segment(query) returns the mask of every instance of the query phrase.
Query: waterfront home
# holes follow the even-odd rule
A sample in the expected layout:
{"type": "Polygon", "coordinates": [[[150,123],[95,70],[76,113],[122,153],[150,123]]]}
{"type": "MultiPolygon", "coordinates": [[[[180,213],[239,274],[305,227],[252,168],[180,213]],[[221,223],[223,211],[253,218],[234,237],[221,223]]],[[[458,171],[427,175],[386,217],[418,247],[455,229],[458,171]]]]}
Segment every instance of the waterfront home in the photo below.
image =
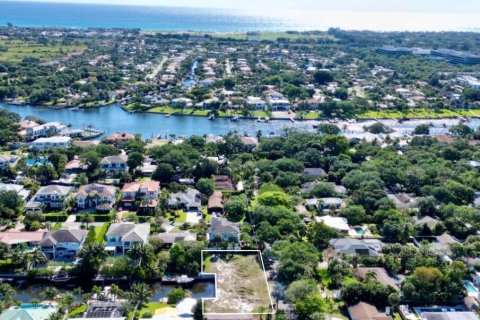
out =
{"type": "Polygon", "coordinates": [[[14,167],[17,163],[19,159],[19,157],[15,155],[10,155],[2,154],[4,155],[0,155],[0,169],[2,169],[8,167],[14,167]]]}
{"type": "Polygon", "coordinates": [[[316,222],[318,223],[322,223],[329,227],[334,229],[338,232],[343,234],[348,235],[350,231],[350,227],[346,218],[340,217],[336,217],[329,215],[325,215],[327,216],[315,217],[316,222]]]}
{"type": "Polygon", "coordinates": [[[99,184],[92,184],[81,186],[75,195],[75,199],[77,208],[82,209],[89,209],[93,208],[98,211],[102,211],[106,212],[111,210],[115,204],[117,187],[110,186],[99,184]]]}
{"type": "Polygon", "coordinates": [[[246,102],[249,109],[254,110],[261,110],[263,111],[267,109],[267,104],[264,100],[259,97],[248,96],[246,102]]]}
{"type": "Polygon", "coordinates": [[[106,234],[106,245],[105,250],[109,252],[114,254],[118,253],[125,254],[129,250],[136,244],[147,244],[150,231],[150,223],[136,224],[129,222],[124,223],[115,223],[110,226],[106,234]]]}
{"type": "Polygon", "coordinates": [[[209,197],[208,202],[207,210],[208,209],[209,214],[215,213],[222,214],[224,210],[223,199],[222,194],[220,191],[216,191],[209,197]]]}
{"type": "Polygon", "coordinates": [[[51,305],[43,305],[45,306],[40,305],[36,308],[33,308],[29,305],[20,305],[20,306],[7,309],[3,311],[0,315],[0,320],[50,320],[57,311],[59,307],[51,305]]]}
{"type": "Polygon", "coordinates": [[[163,245],[165,248],[169,248],[173,245],[180,242],[192,242],[197,240],[197,236],[196,234],[189,231],[181,231],[177,232],[172,232],[160,233],[156,235],[155,236],[163,241],[163,245]]]}
{"type": "Polygon", "coordinates": [[[191,99],[189,98],[182,97],[174,99],[171,102],[172,107],[180,108],[185,107],[183,108],[188,108],[192,107],[193,104],[191,99]]]}
{"type": "Polygon", "coordinates": [[[158,204],[157,200],[160,193],[160,182],[154,181],[145,181],[143,182],[138,182],[126,183],[123,187],[121,191],[122,195],[122,200],[121,202],[123,207],[136,207],[138,201],[138,207],[143,208],[155,208],[158,204]]]}
{"type": "Polygon", "coordinates": [[[329,242],[330,246],[334,249],[337,254],[344,255],[363,255],[375,257],[379,256],[384,246],[383,242],[377,239],[360,239],[340,238],[335,239],[331,239],[329,242]]]}
{"type": "Polygon", "coordinates": [[[89,301],[87,309],[82,319],[111,320],[123,320],[127,318],[122,316],[125,312],[124,301],[89,301]]]}
{"type": "Polygon", "coordinates": [[[58,122],[50,122],[41,125],[33,126],[29,126],[25,128],[26,132],[26,138],[30,140],[36,139],[37,138],[51,136],[59,133],[63,130],[67,128],[66,126],[58,122]]]}
{"type": "Polygon", "coordinates": [[[23,185],[13,184],[8,184],[0,183],[0,192],[5,192],[12,191],[16,193],[17,195],[21,197],[24,202],[27,200],[30,195],[30,191],[26,189],[25,188],[23,185]]]}
{"type": "Polygon", "coordinates": [[[53,231],[49,231],[40,242],[39,245],[42,251],[48,259],[55,260],[63,260],[70,261],[74,259],[81,249],[85,240],[87,234],[87,230],[75,229],[60,229],[53,231]]]}
{"type": "Polygon", "coordinates": [[[87,148],[94,147],[98,146],[101,142],[98,140],[87,140],[89,141],[74,140],[72,143],[73,146],[81,148],[87,148]]]}
{"type": "Polygon", "coordinates": [[[381,313],[374,305],[364,302],[358,302],[357,304],[348,307],[348,311],[351,320],[392,320],[393,318],[385,313],[381,313]]]}
{"type": "Polygon", "coordinates": [[[120,155],[118,156],[108,156],[103,158],[100,162],[100,170],[108,174],[117,174],[128,171],[127,160],[126,156],[120,155]]]}
{"type": "Polygon", "coordinates": [[[207,241],[214,241],[219,238],[223,240],[228,241],[235,240],[233,241],[238,242],[240,238],[240,229],[237,223],[231,222],[224,218],[218,217],[213,217],[211,222],[211,226],[209,228],[207,232],[207,241]]]}
{"type": "Polygon", "coordinates": [[[125,133],[121,133],[115,132],[117,133],[113,133],[106,138],[107,142],[111,143],[117,145],[115,146],[123,147],[127,142],[135,139],[135,136],[131,134],[125,133]]]}
{"type": "Polygon", "coordinates": [[[31,149],[39,150],[43,150],[51,148],[68,148],[70,145],[72,140],[70,137],[66,136],[53,136],[51,137],[39,138],[32,142],[30,146],[31,149]]]}
{"type": "Polygon", "coordinates": [[[3,243],[7,245],[11,248],[22,247],[33,247],[37,246],[44,237],[47,232],[39,230],[37,231],[20,231],[16,229],[10,229],[4,232],[0,232],[0,243],[3,243]]]}
{"type": "Polygon", "coordinates": [[[168,201],[168,207],[172,209],[182,209],[188,211],[195,211],[199,212],[201,209],[201,193],[195,189],[189,188],[189,189],[175,193],[170,194],[168,201]]]}
{"type": "Polygon", "coordinates": [[[60,210],[64,209],[66,200],[69,194],[72,190],[72,188],[68,186],[54,185],[48,185],[40,188],[37,192],[27,204],[26,207],[26,211],[29,212],[38,211],[36,210],[42,211],[42,209],[49,210],[60,210]]]}
{"type": "Polygon", "coordinates": [[[269,99],[268,100],[268,104],[272,112],[273,111],[287,111],[289,110],[291,105],[289,101],[289,100],[281,98],[280,99],[276,98],[271,98],[269,99]]]}
{"type": "Polygon", "coordinates": [[[31,128],[39,126],[40,124],[34,121],[28,120],[23,120],[25,121],[21,121],[18,123],[19,129],[20,130],[18,133],[20,136],[25,137],[26,137],[27,133],[27,128],[31,128]]]}

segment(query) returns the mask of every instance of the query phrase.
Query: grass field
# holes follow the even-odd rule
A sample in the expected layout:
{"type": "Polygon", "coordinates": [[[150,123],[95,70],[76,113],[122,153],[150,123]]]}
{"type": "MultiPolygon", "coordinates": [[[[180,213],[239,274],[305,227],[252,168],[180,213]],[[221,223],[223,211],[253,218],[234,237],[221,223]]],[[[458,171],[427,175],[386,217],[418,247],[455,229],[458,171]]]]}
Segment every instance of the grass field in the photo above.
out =
{"type": "Polygon", "coordinates": [[[252,252],[252,254],[238,254],[238,252],[210,252],[211,256],[203,257],[210,260],[206,263],[203,263],[203,273],[216,273],[216,288],[217,290],[215,299],[204,299],[204,314],[221,313],[219,314],[232,313],[263,314],[272,313],[271,302],[267,283],[263,267],[259,262],[259,253],[252,252]]]}
{"type": "Polygon", "coordinates": [[[26,58],[36,58],[42,61],[46,61],[75,51],[85,50],[87,47],[84,45],[63,45],[59,43],[52,45],[46,45],[19,40],[0,40],[0,48],[4,48],[7,50],[0,50],[0,61],[16,62],[21,61],[26,58]]]}
{"type": "Polygon", "coordinates": [[[105,236],[107,232],[110,225],[110,223],[104,223],[103,225],[99,227],[95,227],[95,242],[101,244],[105,242],[105,236]]]}
{"type": "Polygon", "coordinates": [[[436,111],[432,109],[415,109],[405,112],[396,111],[392,110],[370,111],[356,115],[356,118],[361,119],[384,118],[388,119],[415,118],[419,119],[424,118],[434,118],[457,117],[480,117],[480,109],[453,110],[443,109],[436,111]]]}

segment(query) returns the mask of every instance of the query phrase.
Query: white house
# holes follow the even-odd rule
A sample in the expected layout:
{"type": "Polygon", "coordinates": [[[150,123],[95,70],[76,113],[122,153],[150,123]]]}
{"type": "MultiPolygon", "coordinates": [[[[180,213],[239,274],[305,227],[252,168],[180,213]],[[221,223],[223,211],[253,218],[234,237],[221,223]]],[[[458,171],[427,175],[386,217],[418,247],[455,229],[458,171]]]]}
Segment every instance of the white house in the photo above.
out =
{"type": "Polygon", "coordinates": [[[346,218],[340,217],[336,217],[329,215],[325,215],[327,216],[315,217],[315,220],[319,223],[323,223],[327,226],[334,229],[343,234],[347,234],[348,236],[350,229],[350,227],[346,218]]]}
{"type": "Polygon", "coordinates": [[[26,128],[26,137],[29,139],[35,139],[41,137],[45,137],[47,136],[56,134],[67,128],[66,126],[58,122],[50,122],[44,124],[26,128]]]}
{"type": "Polygon", "coordinates": [[[26,201],[30,195],[30,191],[26,189],[25,188],[23,185],[12,184],[8,184],[0,183],[0,192],[5,192],[12,191],[16,193],[17,195],[21,197],[23,201],[26,201]]]}
{"type": "Polygon", "coordinates": [[[28,203],[27,202],[26,209],[28,211],[35,211],[43,206],[48,209],[60,210],[64,208],[65,202],[72,188],[67,186],[55,185],[49,185],[47,186],[41,187],[28,203]]]}
{"type": "Polygon", "coordinates": [[[108,173],[119,173],[128,171],[127,160],[125,156],[119,155],[121,156],[108,156],[104,158],[100,161],[100,169],[105,172],[108,173]]]}
{"type": "Polygon", "coordinates": [[[43,239],[39,244],[40,248],[47,258],[55,260],[65,260],[70,261],[74,259],[81,249],[83,245],[87,232],[86,230],[76,229],[61,229],[57,230],[48,232],[43,239]]]}
{"type": "Polygon", "coordinates": [[[266,110],[267,105],[265,101],[262,99],[258,97],[248,96],[246,102],[249,108],[249,109],[262,110],[266,110]]]}
{"type": "Polygon", "coordinates": [[[116,199],[116,187],[104,185],[103,184],[92,184],[81,186],[75,196],[76,203],[77,207],[83,209],[90,208],[94,208],[99,211],[108,211],[112,209],[116,199]]]}
{"type": "Polygon", "coordinates": [[[105,250],[114,254],[117,253],[125,254],[129,250],[136,244],[147,244],[150,231],[150,224],[148,223],[139,224],[129,223],[113,223],[109,228],[106,234],[106,245],[105,250]]]}
{"type": "Polygon", "coordinates": [[[0,169],[2,169],[8,167],[13,167],[17,162],[19,158],[18,156],[12,155],[0,155],[0,169]]]}
{"type": "Polygon", "coordinates": [[[272,111],[287,111],[289,110],[291,105],[290,102],[286,99],[281,99],[271,98],[268,100],[268,104],[269,104],[272,111]]]}
{"type": "Polygon", "coordinates": [[[70,137],[66,136],[52,136],[54,137],[43,138],[39,138],[32,142],[31,144],[31,148],[33,149],[42,150],[52,148],[68,148],[70,145],[72,139],[70,137]]]}

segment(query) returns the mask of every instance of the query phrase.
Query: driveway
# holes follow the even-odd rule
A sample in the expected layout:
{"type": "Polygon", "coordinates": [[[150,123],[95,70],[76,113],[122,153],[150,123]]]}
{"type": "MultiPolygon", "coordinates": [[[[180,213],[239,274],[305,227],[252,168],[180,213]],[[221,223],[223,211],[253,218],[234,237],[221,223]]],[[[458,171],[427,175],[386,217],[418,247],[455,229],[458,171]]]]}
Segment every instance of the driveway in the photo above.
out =
{"type": "Polygon", "coordinates": [[[186,212],[186,222],[192,224],[198,224],[201,219],[202,219],[202,215],[200,214],[199,216],[197,212],[186,212]]]}

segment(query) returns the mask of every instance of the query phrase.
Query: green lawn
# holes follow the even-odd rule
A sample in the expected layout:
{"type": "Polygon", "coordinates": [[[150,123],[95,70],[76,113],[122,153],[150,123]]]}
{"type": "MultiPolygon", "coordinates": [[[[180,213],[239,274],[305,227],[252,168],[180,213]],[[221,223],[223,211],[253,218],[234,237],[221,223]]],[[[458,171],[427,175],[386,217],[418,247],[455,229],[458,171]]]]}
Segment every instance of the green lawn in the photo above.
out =
{"type": "Polygon", "coordinates": [[[58,230],[62,227],[62,223],[58,222],[52,227],[52,230],[58,230]]]}
{"type": "Polygon", "coordinates": [[[95,227],[95,242],[101,244],[105,242],[105,236],[107,232],[110,225],[110,223],[104,223],[103,225],[99,227],[95,227]]]}
{"type": "Polygon", "coordinates": [[[180,223],[185,223],[186,221],[186,212],[185,212],[182,210],[178,210],[174,212],[176,213],[174,214],[167,212],[166,217],[166,219],[170,221],[171,218],[174,217],[175,217],[175,222],[180,223]]]}
{"type": "Polygon", "coordinates": [[[390,110],[368,111],[357,115],[356,118],[360,119],[375,118],[397,119],[406,118],[434,118],[455,117],[459,117],[463,116],[470,117],[480,117],[480,109],[456,110],[442,109],[438,111],[431,109],[426,109],[423,108],[419,109],[414,109],[404,112],[394,110],[390,110]]]}
{"type": "Polygon", "coordinates": [[[253,116],[256,117],[269,117],[269,116],[268,112],[259,110],[254,110],[256,111],[252,111],[253,116]]]}
{"type": "Polygon", "coordinates": [[[42,61],[47,61],[66,54],[77,51],[84,50],[87,48],[84,44],[76,45],[62,45],[61,42],[57,42],[53,45],[44,45],[32,41],[14,40],[0,40],[0,47],[6,48],[6,51],[0,50],[0,61],[17,62],[21,61],[26,58],[37,58],[42,61]]]}
{"type": "MultiPolygon", "coordinates": [[[[155,315],[155,311],[162,308],[169,307],[169,305],[167,303],[159,302],[150,302],[142,306],[138,313],[140,319],[142,318],[144,313],[149,312],[153,315],[155,315]]],[[[128,316],[127,314],[127,319],[133,319],[133,312],[129,312],[128,316]]],[[[172,307],[174,307],[175,306],[170,306],[172,307]]]]}
{"type": "Polygon", "coordinates": [[[78,318],[82,316],[85,311],[87,311],[88,306],[87,304],[83,304],[78,307],[74,309],[68,314],[68,318],[78,318]]]}
{"type": "Polygon", "coordinates": [[[319,113],[315,111],[310,111],[312,112],[305,112],[300,114],[303,119],[310,120],[317,120],[319,116],[319,113]]]}

